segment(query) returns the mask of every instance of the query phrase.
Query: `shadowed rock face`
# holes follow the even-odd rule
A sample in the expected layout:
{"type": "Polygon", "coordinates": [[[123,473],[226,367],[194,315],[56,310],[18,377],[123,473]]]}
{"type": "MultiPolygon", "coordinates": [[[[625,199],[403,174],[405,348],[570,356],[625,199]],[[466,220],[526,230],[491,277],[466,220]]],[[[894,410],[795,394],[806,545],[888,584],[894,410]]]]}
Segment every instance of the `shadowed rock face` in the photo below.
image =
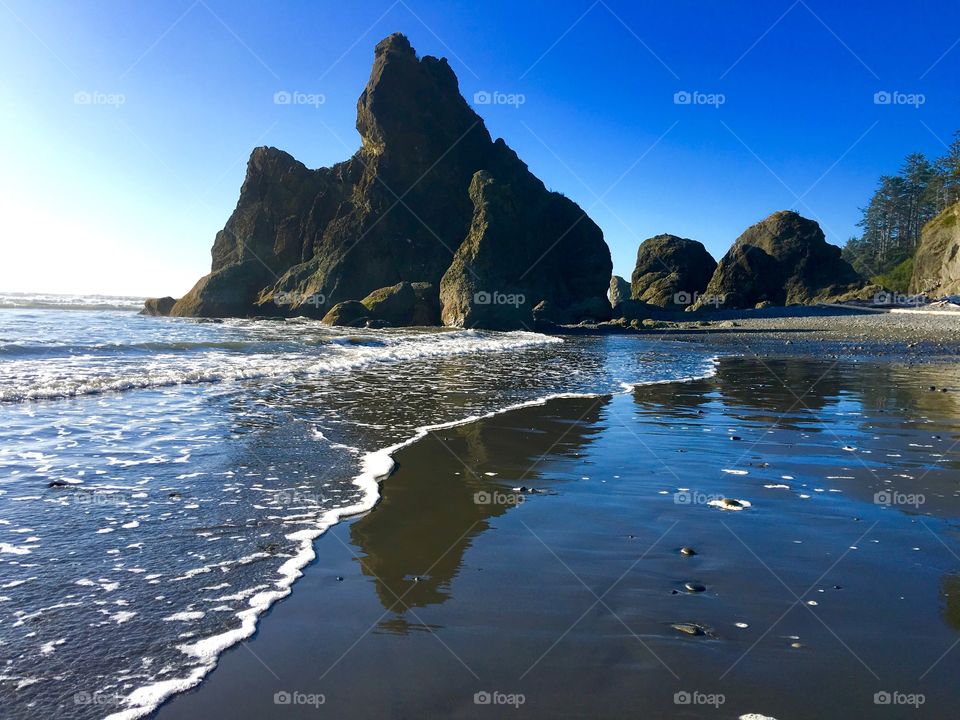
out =
{"type": "Polygon", "coordinates": [[[717,266],[716,262],[700,242],[668,234],[661,234],[646,240],[639,246],[635,268],[631,277],[631,298],[663,308],[681,309],[693,303],[696,296],[705,290],[717,266]]]}
{"type": "MultiPolygon", "coordinates": [[[[483,122],[460,95],[456,77],[444,58],[418,57],[405,36],[396,33],[377,44],[370,79],[358,102],[356,124],[363,145],[352,158],[331,168],[311,170],[276,148],[257,148],[251,156],[236,209],[214,242],[211,272],[173,307],[173,315],[250,314],[302,314],[321,318],[338,302],[363,299],[373,291],[403,283],[429,283],[438,295],[442,278],[455,266],[446,287],[453,288],[456,275],[470,274],[471,252],[456,253],[466,242],[489,258],[483,279],[491,291],[505,292],[508,281],[528,290],[531,303],[546,299],[567,305],[605,293],[611,264],[601,232],[572,201],[546,190],[501,139],[494,143],[483,122]],[[509,201],[490,213],[476,206],[469,187],[479,171],[490,174],[509,201]],[[517,231],[494,239],[480,227],[487,221],[474,218],[476,213],[516,218],[517,231]],[[257,264],[260,270],[230,271],[237,264],[257,264]],[[488,246],[515,251],[500,258],[488,246]],[[229,284],[220,274],[230,270],[229,284]],[[212,297],[225,291],[230,297],[212,297]]],[[[446,317],[484,328],[483,314],[450,310],[446,317]]]]}
{"type": "Polygon", "coordinates": [[[502,154],[494,172],[479,171],[471,181],[470,194],[474,208],[470,230],[441,281],[440,296],[444,325],[501,329],[533,329],[532,309],[543,301],[559,309],[557,322],[576,322],[583,316],[602,319],[610,313],[604,290],[613,266],[600,230],[575,203],[558,194],[549,192],[504,143],[498,139],[496,146],[502,154]],[[599,307],[584,306],[590,299],[598,303],[599,307]]]}
{"type": "Polygon", "coordinates": [[[925,292],[934,297],[960,294],[960,201],[945,210],[923,228],[920,243],[914,259],[914,269],[910,289],[914,293],[925,292]]]}
{"type": "MultiPolygon", "coordinates": [[[[777,305],[810,304],[855,290],[862,285],[862,281],[850,265],[841,258],[840,249],[827,243],[818,224],[792,211],[778,211],[746,230],[719,263],[704,293],[705,298],[722,298],[722,306],[726,308],[752,308],[763,301],[777,305]]],[[[702,299],[695,307],[705,307],[707,303],[702,299]]]]}

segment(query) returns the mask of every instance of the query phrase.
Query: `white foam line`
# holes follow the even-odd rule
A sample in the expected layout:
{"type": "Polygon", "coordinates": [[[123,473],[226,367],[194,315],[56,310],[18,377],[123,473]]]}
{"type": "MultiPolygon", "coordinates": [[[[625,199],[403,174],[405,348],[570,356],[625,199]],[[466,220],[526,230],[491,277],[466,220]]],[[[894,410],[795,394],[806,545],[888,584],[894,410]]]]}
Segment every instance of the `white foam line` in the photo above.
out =
{"type": "Polygon", "coordinates": [[[611,393],[557,393],[507,406],[481,415],[475,415],[449,422],[422,426],[410,438],[385,448],[367,453],[361,460],[361,473],[353,479],[353,484],[364,492],[362,499],[354,505],[330,510],[322,515],[315,526],[285,536],[300,543],[299,551],[279,568],[280,579],[275,583],[275,589],[258,593],[250,598],[248,607],[236,614],[242,623],[238,628],[178,647],[185,654],[201,661],[186,677],[161,681],[134,690],[125,699],[128,708],[107,716],[104,720],[136,720],[149,714],[170,697],[197,685],[215,668],[221,654],[227,649],[255,634],[258,618],[277,601],[289,595],[293,584],[303,573],[303,569],[315,559],[314,541],[343,519],[369,512],[380,500],[380,483],[392,473],[396,465],[393,454],[425,438],[429,433],[472,423],[524,408],[542,406],[556,399],[588,398],[627,394],[641,386],[678,383],[707,379],[716,375],[719,356],[709,358],[712,367],[702,375],[632,383],[622,383],[623,391],[611,393]]]}

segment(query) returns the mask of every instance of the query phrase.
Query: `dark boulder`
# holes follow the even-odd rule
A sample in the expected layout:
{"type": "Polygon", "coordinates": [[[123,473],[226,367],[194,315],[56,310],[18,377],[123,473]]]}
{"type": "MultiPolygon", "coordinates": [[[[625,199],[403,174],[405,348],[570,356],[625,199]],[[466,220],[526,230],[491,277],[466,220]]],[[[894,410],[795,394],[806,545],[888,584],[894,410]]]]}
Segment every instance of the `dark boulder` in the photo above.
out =
{"type": "Polygon", "coordinates": [[[391,326],[431,326],[439,324],[440,312],[439,298],[434,284],[421,282],[411,283],[405,281],[392,286],[375,290],[360,302],[368,309],[370,317],[377,321],[386,323],[391,326]]]}
{"type": "Polygon", "coordinates": [[[176,302],[173,297],[167,296],[160,298],[149,298],[145,300],[144,307],[139,314],[153,316],[168,316],[176,302]]]}
{"type": "Polygon", "coordinates": [[[322,319],[323,324],[335,326],[358,327],[366,326],[369,321],[374,320],[370,316],[370,311],[363,303],[356,301],[345,301],[335,305],[322,319]]]}
{"type": "Polygon", "coordinates": [[[778,306],[815,303],[856,290],[863,284],[857,273],[841,256],[840,248],[827,243],[819,224],[792,211],[778,211],[746,230],[738,239],[720,262],[704,293],[695,307],[755,308],[759,303],[771,303],[778,306]]]}
{"type": "Polygon", "coordinates": [[[243,317],[252,314],[259,287],[263,286],[270,276],[270,271],[259,260],[255,259],[228,265],[201,278],[191,290],[176,302],[170,312],[171,316],[211,317],[243,317]]]}
{"type": "Polygon", "coordinates": [[[716,262],[700,242],[667,234],[661,234],[648,239],[639,246],[635,268],[631,277],[631,298],[666,309],[682,309],[692,304],[706,288],[717,266],[716,262]]]}

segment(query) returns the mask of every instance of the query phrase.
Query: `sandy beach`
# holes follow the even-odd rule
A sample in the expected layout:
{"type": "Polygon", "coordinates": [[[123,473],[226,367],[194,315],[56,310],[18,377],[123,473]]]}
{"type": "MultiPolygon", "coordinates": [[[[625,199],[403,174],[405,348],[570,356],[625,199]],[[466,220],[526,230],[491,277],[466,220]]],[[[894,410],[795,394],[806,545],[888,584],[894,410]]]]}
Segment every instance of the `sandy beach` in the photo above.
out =
{"type": "MultiPolygon", "coordinates": [[[[228,651],[205,683],[163,705],[156,717],[304,717],[558,717],[741,718],[946,717],[960,700],[953,678],[960,667],[959,540],[955,518],[960,505],[960,390],[957,364],[912,365],[908,356],[880,362],[787,357],[755,360],[745,347],[742,357],[720,357],[714,377],[690,382],[644,385],[627,394],[561,399],[433,433],[396,454],[398,470],[382,484],[382,500],[373,512],[330,529],[316,544],[318,556],[290,596],[268,612],[254,638],[228,651]]],[[[857,342],[850,325],[825,342],[857,342]]],[[[780,343],[779,330],[761,342],[780,343]]]]}

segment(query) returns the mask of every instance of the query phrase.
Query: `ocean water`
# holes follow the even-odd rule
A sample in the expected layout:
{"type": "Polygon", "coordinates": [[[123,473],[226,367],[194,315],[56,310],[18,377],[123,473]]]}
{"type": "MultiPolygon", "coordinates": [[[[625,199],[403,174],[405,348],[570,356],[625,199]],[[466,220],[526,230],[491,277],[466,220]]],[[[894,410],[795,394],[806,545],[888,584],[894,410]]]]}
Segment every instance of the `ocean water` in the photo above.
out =
{"type": "Polygon", "coordinates": [[[369,510],[378,500],[378,484],[392,469],[391,452],[438,426],[462,422],[561,394],[618,393],[638,384],[706,376],[716,361],[702,348],[634,337],[567,337],[457,330],[345,330],[302,319],[202,321],[138,316],[138,298],[78,297],[4,294],[0,296],[0,681],[4,718],[136,718],[147,714],[171,694],[198,684],[228,647],[252,635],[263,612],[287,593],[315,555],[312,541],[341,518],[369,510]]]}

